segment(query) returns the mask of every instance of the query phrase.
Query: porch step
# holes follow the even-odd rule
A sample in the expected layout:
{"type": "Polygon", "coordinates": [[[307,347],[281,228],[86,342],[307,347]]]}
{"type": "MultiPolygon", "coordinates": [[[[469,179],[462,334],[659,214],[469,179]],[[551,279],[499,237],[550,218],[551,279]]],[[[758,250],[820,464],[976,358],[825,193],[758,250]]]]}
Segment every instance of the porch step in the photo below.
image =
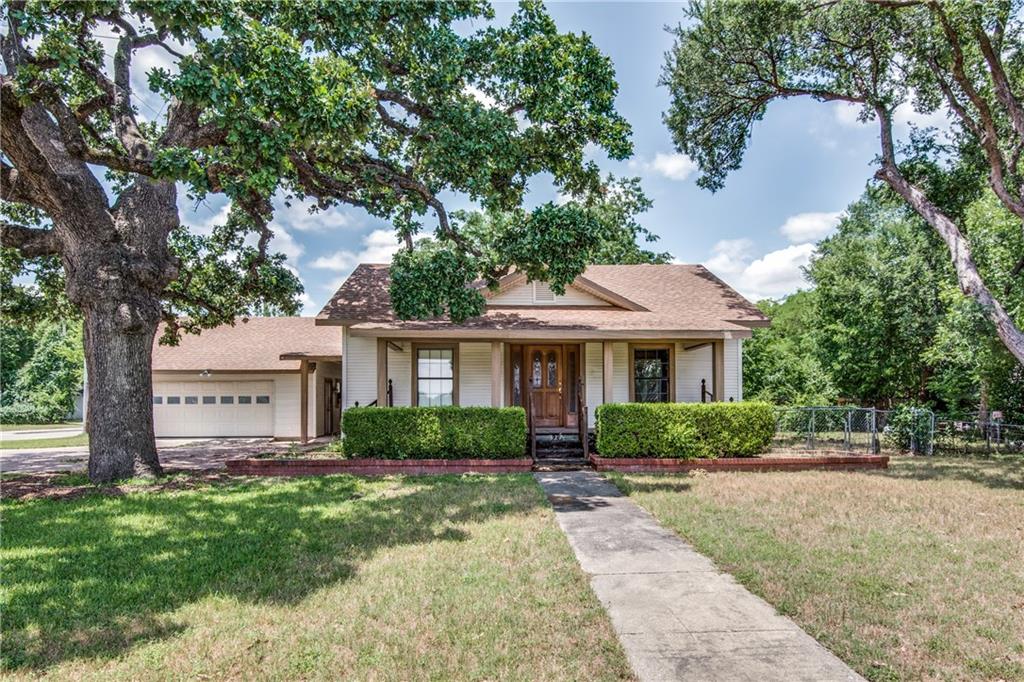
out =
{"type": "Polygon", "coordinates": [[[536,453],[536,459],[563,459],[567,458],[582,459],[583,452],[581,447],[572,448],[568,447],[554,448],[542,448],[538,447],[536,453]]]}
{"type": "Polygon", "coordinates": [[[535,471],[574,471],[592,468],[590,462],[580,457],[574,458],[562,458],[540,459],[536,460],[532,468],[535,471]]]}

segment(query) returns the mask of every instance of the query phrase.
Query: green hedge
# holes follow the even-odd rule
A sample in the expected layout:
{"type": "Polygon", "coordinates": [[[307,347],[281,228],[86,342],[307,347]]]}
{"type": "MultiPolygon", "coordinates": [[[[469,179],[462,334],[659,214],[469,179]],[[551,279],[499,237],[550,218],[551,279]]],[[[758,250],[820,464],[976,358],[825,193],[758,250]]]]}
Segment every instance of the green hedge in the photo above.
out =
{"type": "Polygon", "coordinates": [[[374,457],[392,459],[459,459],[463,458],[502,459],[525,457],[527,430],[525,411],[521,408],[453,407],[358,407],[345,410],[342,424],[345,437],[345,453],[351,457],[374,457]]]}
{"type": "Polygon", "coordinates": [[[713,403],[633,403],[600,405],[596,411],[597,451],[603,457],[655,457],[710,458],[725,456],[750,456],[767,451],[774,435],[775,425],[773,409],[767,402],[743,402],[735,403],[717,402],[713,403]]]}
{"type": "Polygon", "coordinates": [[[68,417],[68,411],[61,405],[40,405],[26,402],[22,402],[0,407],[0,424],[51,424],[63,422],[68,417]]]}

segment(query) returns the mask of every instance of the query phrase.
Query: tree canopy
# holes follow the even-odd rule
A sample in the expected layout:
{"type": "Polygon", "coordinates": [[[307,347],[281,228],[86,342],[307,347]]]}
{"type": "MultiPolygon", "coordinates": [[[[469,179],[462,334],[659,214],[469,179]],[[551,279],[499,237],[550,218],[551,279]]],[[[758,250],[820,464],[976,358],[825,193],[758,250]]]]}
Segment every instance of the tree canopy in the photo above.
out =
{"type": "Polygon", "coordinates": [[[152,337],[161,318],[172,342],[176,333],[226,323],[257,310],[295,311],[298,281],[271,248],[274,201],[313,200],[319,209],[346,203],[392,222],[408,250],[396,263],[395,306],[409,316],[442,310],[465,316],[477,302],[466,298],[466,279],[496,279],[516,266],[562,287],[584,267],[574,248],[594,246],[603,226],[586,199],[605,191],[601,175],[583,151],[594,147],[619,160],[631,155],[630,127],[614,108],[617,85],[611,63],[586,36],[560,32],[539,2],[522,2],[507,25],[493,25],[493,10],[484,0],[428,2],[283,2],[104,0],[73,3],[44,0],[14,0],[5,5],[6,30],[0,38],[5,71],[0,74],[3,220],[0,230],[6,273],[60,268],[67,299],[82,314],[93,414],[108,416],[90,420],[90,475],[97,481],[131,474],[134,460],[159,471],[152,435],[149,364],[152,337]],[[521,205],[530,178],[542,173],[575,202],[536,208],[526,226],[508,230],[485,251],[450,218],[442,197],[454,194],[475,202],[485,211],[513,211],[521,205]],[[207,236],[183,228],[177,208],[178,186],[194,200],[221,193],[231,201],[230,218],[207,236]],[[162,103],[153,119],[140,114],[138,85],[141,81],[162,103]],[[415,287],[426,274],[439,274],[425,290],[415,287]],[[417,234],[432,228],[433,240],[416,240],[417,234]]]}
{"type": "MultiPolygon", "coordinates": [[[[880,153],[875,177],[885,183],[931,226],[945,243],[961,289],[981,306],[1011,353],[1024,363],[1024,335],[996,289],[980,274],[972,252],[974,244],[959,222],[913,173],[919,162],[941,162],[954,147],[961,158],[969,156],[983,167],[993,194],[1018,221],[1024,220],[1024,104],[1020,98],[1024,79],[1023,21],[1021,0],[866,0],[840,0],[833,2],[774,0],[696,0],[686,10],[687,23],[680,25],[661,80],[673,97],[665,119],[679,150],[693,157],[702,173],[697,183],[711,191],[722,187],[728,174],[740,166],[756,122],[763,118],[770,101],[801,96],[856,106],[863,121],[875,121],[879,127],[880,153]],[[920,113],[948,112],[952,122],[953,145],[924,130],[904,141],[894,138],[893,116],[899,106],[911,106],[920,113]]],[[[1024,263],[1024,253],[1017,253],[1018,262],[1024,263]]]]}

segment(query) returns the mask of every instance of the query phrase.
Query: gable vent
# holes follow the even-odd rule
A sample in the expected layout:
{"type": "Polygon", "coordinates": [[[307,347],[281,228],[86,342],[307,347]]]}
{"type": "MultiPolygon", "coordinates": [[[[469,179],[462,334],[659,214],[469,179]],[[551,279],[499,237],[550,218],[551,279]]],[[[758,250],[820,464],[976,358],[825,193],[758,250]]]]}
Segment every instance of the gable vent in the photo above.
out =
{"type": "Polygon", "coordinates": [[[553,303],[555,300],[555,295],[547,283],[534,281],[533,283],[534,289],[534,303],[553,303]]]}

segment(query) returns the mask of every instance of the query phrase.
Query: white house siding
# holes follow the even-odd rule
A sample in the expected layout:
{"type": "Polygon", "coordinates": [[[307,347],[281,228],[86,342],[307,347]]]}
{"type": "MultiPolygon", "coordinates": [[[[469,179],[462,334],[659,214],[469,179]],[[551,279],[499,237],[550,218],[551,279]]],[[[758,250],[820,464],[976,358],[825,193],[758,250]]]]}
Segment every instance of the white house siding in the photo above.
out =
{"type": "Polygon", "coordinates": [[[624,342],[617,342],[612,344],[613,365],[612,392],[612,401],[618,403],[625,403],[629,401],[629,390],[630,372],[628,364],[628,343],[624,342]]]}
{"type": "Polygon", "coordinates": [[[407,341],[394,342],[403,350],[397,350],[389,345],[387,352],[387,364],[388,378],[392,381],[393,399],[393,406],[410,406],[412,402],[411,382],[412,374],[412,353],[411,342],[407,341]]]}
{"type": "Polygon", "coordinates": [[[701,402],[700,385],[701,379],[705,379],[708,391],[713,391],[713,348],[710,343],[699,348],[684,351],[684,343],[677,343],[676,350],[676,399],[680,402],[701,402]]]}
{"type": "Polygon", "coordinates": [[[724,400],[742,400],[742,391],[741,368],[742,364],[741,345],[742,341],[738,339],[726,339],[724,343],[724,373],[725,383],[724,400]]]}
{"type": "MultiPolygon", "coordinates": [[[[551,294],[552,300],[534,300],[534,283],[526,283],[497,294],[488,300],[488,304],[495,305],[527,306],[540,305],[556,305],[563,306],[567,305],[606,306],[610,304],[606,301],[572,286],[567,286],[563,297],[551,294]]],[[[537,283],[539,295],[550,292],[550,288],[545,283],[537,283]]]]}
{"type": "Polygon", "coordinates": [[[483,343],[459,343],[459,406],[491,406],[491,342],[483,343]]]}
{"type": "Polygon", "coordinates": [[[585,343],[586,398],[586,402],[588,409],[588,421],[590,426],[594,426],[595,422],[594,417],[596,408],[603,403],[603,343],[585,343]]]}
{"type": "Polygon", "coordinates": [[[345,352],[343,360],[345,379],[344,377],[343,396],[345,408],[353,407],[357,401],[361,405],[366,405],[377,399],[377,339],[372,337],[364,337],[347,335],[344,346],[345,352]]]}

